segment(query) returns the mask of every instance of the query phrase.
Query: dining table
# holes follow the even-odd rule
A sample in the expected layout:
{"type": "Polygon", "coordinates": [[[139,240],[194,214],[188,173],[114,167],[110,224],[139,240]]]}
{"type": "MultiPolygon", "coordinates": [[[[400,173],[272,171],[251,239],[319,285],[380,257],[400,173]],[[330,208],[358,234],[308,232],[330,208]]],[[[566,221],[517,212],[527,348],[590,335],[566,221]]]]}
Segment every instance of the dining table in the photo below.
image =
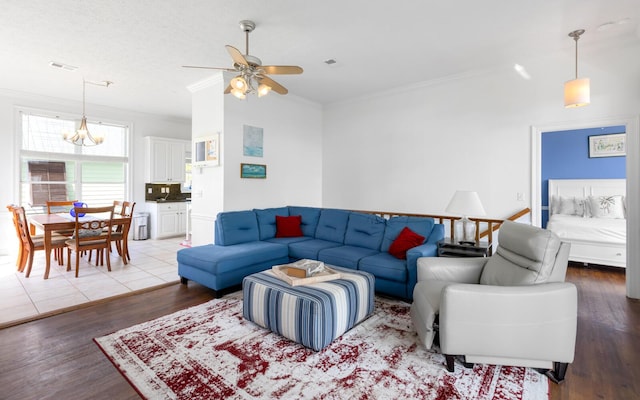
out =
{"type": "MultiPolygon", "coordinates": [[[[44,234],[45,268],[44,279],[48,279],[50,270],[52,245],[51,242],[52,232],[59,231],[71,231],[75,229],[75,217],[71,217],[70,214],[37,214],[29,217],[30,229],[31,234],[35,234],[37,228],[42,230],[44,234]]],[[[112,220],[113,226],[120,225],[124,225],[122,245],[123,247],[122,253],[126,255],[128,231],[131,221],[131,217],[126,217],[114,215],[112,220]]],[[[94,218],[88,215],[79,218],[80,221],[94,218]]]]}

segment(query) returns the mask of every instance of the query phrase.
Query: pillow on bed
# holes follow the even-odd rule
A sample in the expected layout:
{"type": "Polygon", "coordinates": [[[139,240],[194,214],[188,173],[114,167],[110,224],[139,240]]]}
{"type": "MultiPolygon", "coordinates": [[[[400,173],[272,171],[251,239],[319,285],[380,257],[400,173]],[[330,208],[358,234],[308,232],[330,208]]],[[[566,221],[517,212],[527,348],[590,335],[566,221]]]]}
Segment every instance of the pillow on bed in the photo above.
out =
{"type": "Polygon", "coordinates": [[[588,196],[588,202],[591,214],[593,218],[625,219],[623,197],[622,195],[612,195],[610,196],[588,196]]]}
{"type": "Polygon", "coordinates": [[[576,208],[576,202],[574,197],[566,197],[560,196],[558,200],[558,214],[571,215],[577,215],[576,208]]]}
{"type": "Polygon", "coordinates": [[[589,217],[590,215],[587,199],[583,198],[575,197],[554,196],[552,209],[554,214],[573,215],[584,217],[589,217]]]}
{"type": "Polygon", "coordinates": [[[576,215],[583,217],[590,217],[591,215],[590,211],[589,202],[584,198],[575,198],[575,201],[576,215]]]}

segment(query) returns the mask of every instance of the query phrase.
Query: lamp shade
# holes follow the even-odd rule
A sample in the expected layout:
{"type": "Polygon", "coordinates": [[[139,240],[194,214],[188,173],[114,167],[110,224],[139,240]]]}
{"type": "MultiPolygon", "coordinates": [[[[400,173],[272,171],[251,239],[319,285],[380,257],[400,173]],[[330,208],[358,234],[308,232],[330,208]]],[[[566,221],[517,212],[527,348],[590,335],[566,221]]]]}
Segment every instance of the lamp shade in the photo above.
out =
{"type": "Polygon", "coordinates": [[[446,212],[457,215],[468,216],[482,216],[487,215],[485,211],[478,195],[476,191],[456,191],[449,203],[446,209],[446,212]]]}
{"type": "Polygon", "coordinates": [[[566,82],[564,88],[564,103],[566,108],[579,107],[590,104],[590,82],[589,78],[573,79],[566,82]]]}

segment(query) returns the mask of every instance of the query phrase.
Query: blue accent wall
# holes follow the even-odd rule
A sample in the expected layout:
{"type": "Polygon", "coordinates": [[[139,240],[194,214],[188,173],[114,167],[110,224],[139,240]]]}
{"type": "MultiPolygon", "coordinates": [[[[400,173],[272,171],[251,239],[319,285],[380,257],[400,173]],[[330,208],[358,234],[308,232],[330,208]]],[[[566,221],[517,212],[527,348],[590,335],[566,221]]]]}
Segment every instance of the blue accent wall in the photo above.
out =
{"type": "MultiPolygon", "coordinates": [[[[544,132],[541,136],[541,204],[548,207],[548,179],[626,179],[626,157],[611,157],[589,158],[589,136],[596,135],[625,133],[625,126],[613,126],[609,127],[551,132],[544,132]]],[[[548,210],[542,209],[542,226],[545,227],[548,219],[548,210]]]]}

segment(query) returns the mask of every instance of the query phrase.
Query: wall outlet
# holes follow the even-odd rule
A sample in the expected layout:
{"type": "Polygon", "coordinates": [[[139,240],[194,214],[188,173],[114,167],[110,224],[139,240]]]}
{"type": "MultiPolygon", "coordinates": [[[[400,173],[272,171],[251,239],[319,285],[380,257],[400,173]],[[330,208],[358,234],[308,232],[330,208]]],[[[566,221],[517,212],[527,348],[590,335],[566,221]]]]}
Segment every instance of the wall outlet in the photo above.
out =
{"type": "Polygon", "coordinates": [[[522,192],[517,192],[517,201],[524,201],[524,193],[522,192]]]}

